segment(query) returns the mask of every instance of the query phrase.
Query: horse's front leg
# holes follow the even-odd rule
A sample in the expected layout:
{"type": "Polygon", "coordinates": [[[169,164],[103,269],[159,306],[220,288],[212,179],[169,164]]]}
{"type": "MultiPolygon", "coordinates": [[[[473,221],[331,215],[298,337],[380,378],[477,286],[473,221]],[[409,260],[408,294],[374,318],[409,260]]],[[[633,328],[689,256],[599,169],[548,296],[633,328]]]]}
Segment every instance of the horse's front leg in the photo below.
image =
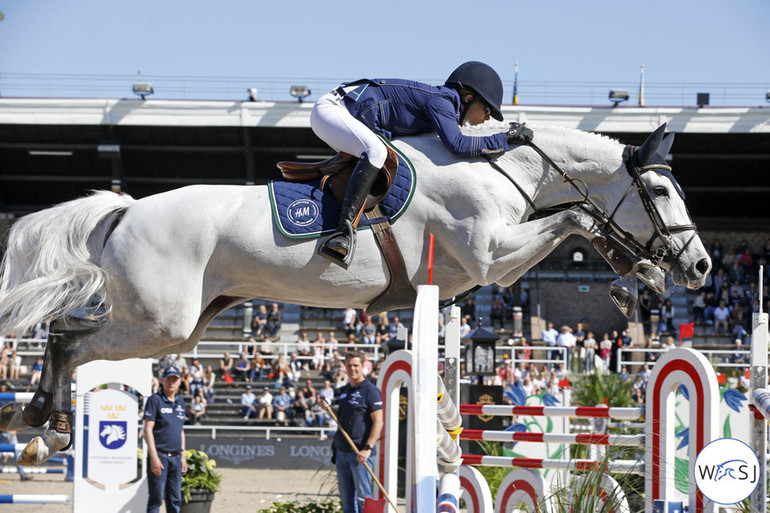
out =
{"type": "Polygon", "coordinates": [[[483,283],[498,283],[505,286],[510,285],[547,256],[570,235],[580,235],[589,240],[604,235],[593,219],[581,210],[574,208],[553,215],[495,231],[490,261],[483,283]]]}
{"type": "Polygon", "coordinates": [[[71,446],[72,432],[71,390],[72,363],[70,343],[66,336],[58,334],[49,336],[43,373],[45,379],[41,378],[41,383],[32,401],[24,411],[25,420],[32,426],[32,421],[42,423],[50,419],[49,425],[44,433],[30,441],[18,457],[18,465],[38,465],[60,451],[71,446]]]}

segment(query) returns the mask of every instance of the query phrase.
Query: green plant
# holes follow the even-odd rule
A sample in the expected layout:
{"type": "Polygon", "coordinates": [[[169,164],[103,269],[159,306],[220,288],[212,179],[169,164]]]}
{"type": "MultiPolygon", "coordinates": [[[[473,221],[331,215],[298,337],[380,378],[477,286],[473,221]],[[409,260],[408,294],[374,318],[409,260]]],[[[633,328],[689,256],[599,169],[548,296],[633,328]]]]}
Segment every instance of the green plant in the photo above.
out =
{"type": "Polygon", "coordinates": [[[260,510],[259,513],[338,513],[342,512],[341,502],[337,499],[329,499],[325,502],[321,503],[310,503],[302,505],[287,501],[275,502],[271,503],[268,509],[260,510]]]}
{"type": "Polygon", "coordinates": [[[196,450],[187,450],[185,453],[187,464],[187,472],[182,474],[182,483],[181,488],[183,499],[183,504],[189,502],[191,497],[191,490],[207,490],[213,492],[219,491],[222,474],[214,470],[216,466],[216,461],[209,458],[205,452],[196,450]]]}

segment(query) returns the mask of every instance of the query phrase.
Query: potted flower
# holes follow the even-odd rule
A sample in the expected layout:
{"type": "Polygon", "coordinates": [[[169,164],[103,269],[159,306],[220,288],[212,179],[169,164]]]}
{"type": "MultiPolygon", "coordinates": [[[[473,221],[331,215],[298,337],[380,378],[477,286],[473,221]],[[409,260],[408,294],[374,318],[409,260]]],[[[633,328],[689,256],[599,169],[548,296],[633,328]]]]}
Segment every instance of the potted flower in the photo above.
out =
{"type": "Polygon", "coordinates": [[[219,490],[222,475],[214,470],[216,466],[215,460],[210,459],[206,453],[196,450],[186,450],[185,454],[187,465],[187,472],[182,474],[182,504],[180,512],[185,513],[209,513],[215,492],[219,490]]]}

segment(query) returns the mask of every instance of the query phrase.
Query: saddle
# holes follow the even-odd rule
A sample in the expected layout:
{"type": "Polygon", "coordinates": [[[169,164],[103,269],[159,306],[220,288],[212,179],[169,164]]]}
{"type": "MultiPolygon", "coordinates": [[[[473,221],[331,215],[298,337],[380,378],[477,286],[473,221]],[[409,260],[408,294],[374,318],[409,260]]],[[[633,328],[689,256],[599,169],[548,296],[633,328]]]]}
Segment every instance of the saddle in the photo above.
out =
{"type": "MultiPolygon", "coordinates": [[[[368,313],[373,314],[394,309],[399,309],[413,304],[416,298],[416,292],[409,281],[403,256],[390,224],[389,218],[382,213],[379,204],[386,196],[396,176],[399,166],[398,154],[391,147],[386,145],[388,153],[386,160],[364,204],[364,214],[370,222],[376,241],[385,260],[390,276],[390,280],[384,291],[371,302],[366,309],[368,313]]],[[[320,188],[331,192],[338,202],[342,205],[348,183],[358,160],[355,156],[340,152],[332,158],[318,162],[304,163],[283,161],[276,164],[284,179],[290,182],[304,182],[321,180],[320,188]]]]}
{"type": "MultiPolygon", "coordinates": [[[[358,159],[355,156],[341,152],[325,161],[305,163],[284,161],[276,163],[284,179],[291,182],[307,182],[315,180],[321,180],[320,190],[330,190],[340,204],[342,204],[347,186],[358,159]]],[[[382,201],[390,188],[398,171],[399,162],[397,153],[391,148],[387,147],[387,156],[384,166],[380,171],[364,204],[364,211],[371,210],[382,201]]]]}

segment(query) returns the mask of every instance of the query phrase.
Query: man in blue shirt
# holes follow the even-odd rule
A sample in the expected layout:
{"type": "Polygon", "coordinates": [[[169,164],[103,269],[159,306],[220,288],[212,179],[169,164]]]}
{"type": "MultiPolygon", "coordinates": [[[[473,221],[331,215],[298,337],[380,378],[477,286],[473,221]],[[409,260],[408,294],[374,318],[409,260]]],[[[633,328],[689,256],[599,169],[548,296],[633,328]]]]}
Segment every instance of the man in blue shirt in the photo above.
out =
{"type": "Polygon", "coordinates": [[[509,149],[508,144],[526,142],[532,138],[532,131],[518,124],[512,124],[509,130],[489,136],[465,136],[458,127],[465,123],[477,126],[492,117],[499,121],[504,120],[500,110],[503,94],[501,77],[489,66],[476,60],[460,65],[442,86],[433,86],[413,81],[397,79],[364,79],[344,84],[318,100],[311,114],[311,126],[315,134],[337,151],[348,153],[359,158],[347,188],[337,229],[319,249],[319,255],[347,269],[353,256],[355,245],[355,232],[367,196],[386,160],[387,149],[376,133],[388,138],[436,132],[446,147],[457,156],[468,157],[501,153],[509,149]]]}
{"type": "Polygon", "coordinates": [[[372,480],[364,464],[373,468],[376,445],[383,427],[382,396],[375,384],[365,378],[363,372],[366,355],[361,351],[348,351],[344,362],[350,382],[341,389],[339,399],[338,429],[333,442],[333,448],[336,453],[336,466],[339,491],[344,513],[363,513],[365,498],[372,496],[372,480]],[[358,450],[357,454],[344,436],[342,430],[346,432],[358,450]]]}
{"type": "Polygon", "coordinates": [[[184,456],[185,442],[183,427],[185,420],[185,404],[183,398],[177,395],[181,380],[181,374],[178,368],[172,366],[165,369],[162,380],[162,388],[155,394],[149,397],[145,405],[144,419],[145,423],[145,437],[149,458],[147,475],[149,492],[147,513],[158,513],[161,504],[165,498],[167,512],[179,512],[181,505],[181,487],[182,473],[187,472],[187,464],[184,456]]]}

